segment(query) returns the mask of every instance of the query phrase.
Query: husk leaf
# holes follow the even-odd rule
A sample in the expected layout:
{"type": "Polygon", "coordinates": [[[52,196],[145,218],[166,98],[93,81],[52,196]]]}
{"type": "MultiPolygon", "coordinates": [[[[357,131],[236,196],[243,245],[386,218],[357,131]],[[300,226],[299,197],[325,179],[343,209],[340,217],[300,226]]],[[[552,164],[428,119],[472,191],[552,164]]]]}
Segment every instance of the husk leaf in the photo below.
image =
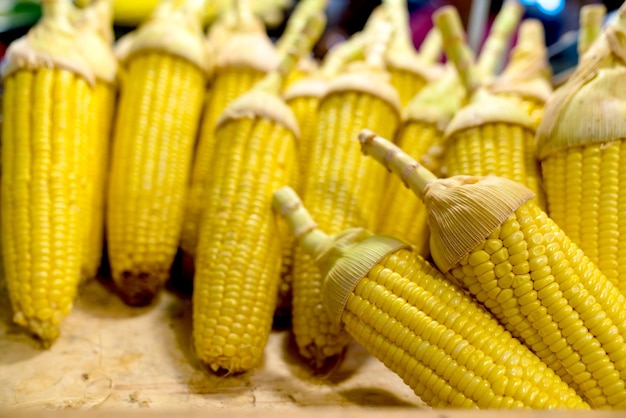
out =
{"type": "Polygon", "coordinates": [[[626,65],[626,7],[622,6],[614,22],[610,24],[582,58],[578,66],[568,81],[556,91],[546,105],[543,118],[537,130],[537,140],[538,158],[543,159],[551,154],[568,148],[609,142],[626,138],[626,65]]]}
{"type": "Polygon", "coordinates": [[[44,0],[42,4],[43,10],[43,16],[25,35],[11,43],[7,49],[0,72],[3,78],[19,70],[35,70],[39,68],[60,68],[74,73],[83,78],[92,86],[95,82],[95,76],[91,67],[80,51],[78,46],[80,34],[70,21],[71,5],[69,0],[44,0]]]}
{"type": "Polygon", "coordinates": [[[534,197],[534,193],[521,184],[510,180],[493,176],[482,177],[470,176],[456,176],[431,182],[425,187],[424,201],[427,211],[427,218],[431,233],[430,240],[431,254],[436,265],[444,273],[454,266],[477,245],[485,239],[523,204],[534,197]]]}

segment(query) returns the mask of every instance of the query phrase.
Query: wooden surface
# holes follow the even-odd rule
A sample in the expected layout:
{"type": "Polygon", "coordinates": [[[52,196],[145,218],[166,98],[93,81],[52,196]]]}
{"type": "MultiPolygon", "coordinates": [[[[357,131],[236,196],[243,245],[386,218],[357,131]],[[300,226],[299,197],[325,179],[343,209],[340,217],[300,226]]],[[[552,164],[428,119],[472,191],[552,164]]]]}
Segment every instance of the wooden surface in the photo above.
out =
{"type": "Polygon", "coordinates": [[[350,347],[343,363],[323,376],[314,376],[298,357],[288,332],[273,332],[265,352],[265,363],[261,369],[241,376],[219,377],[207,371],[197,364],[190,349],[191,313],[189,299],[169,292],[163,293],[156,305],[149,308],[128,308],[100,282],[92,281],[83,288],[71,314],[64,324],[61,338],[48,350],[41,349],[34,340],[11,322],[11,315],[5,288],[0,284],[0,379],[0,416],[2,407],[33,412],[52,409],[94,409],[112,411],[201,411],[226,409],[239,412],[254,410],[289,409],[305,407],[401,407],[413,412],[417,409],[426,409],[412,391],[394,374],[356,345],[350,347]]]}

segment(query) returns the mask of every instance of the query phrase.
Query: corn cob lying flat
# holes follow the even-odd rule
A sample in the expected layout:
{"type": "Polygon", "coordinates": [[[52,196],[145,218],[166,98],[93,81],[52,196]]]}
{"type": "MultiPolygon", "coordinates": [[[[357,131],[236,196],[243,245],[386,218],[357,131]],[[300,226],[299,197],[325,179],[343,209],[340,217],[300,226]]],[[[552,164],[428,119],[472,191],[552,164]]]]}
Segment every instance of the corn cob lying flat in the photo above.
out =
{"type": "Polygon", "coordinates": [[[109,154],[114,108],[116,101],[116,91],[117,61],[112,50],[112,14],[111,5],[108,0],[98,0],[78,13],[75,24],[80,31],[79,44],[81,51],[88,61],[96,77],[89,108],[88,136],[86,165],[87,173],[85,179],[86,206],[84,212],[83,250],[82,273],[83,278],[92,278],[96,276],[103,255],[104,227],[104,205],[109,154]]]}
{"type": "Polygon", "coordinates": [[[626,32],[626,8],[622,7],[618,18],[593,45],[583,57],[571,80],[556,91],[553,98],[548,102],[544,119],[537,132],[538,150],[542,166],[550,216],[620,290],[626,293],[626,226],[622,214],[626,206],[626,195],[624,187],[626,183],[624,140],[626,130],[622,109],[626,96],[622,79],[626,73],[626,67],[622,62],[623,51],[615,42],[616,37],[624,36],[626,32]]]}
{"type": "Polygon", "coordinates": [[[71,24],[69,16],[69,2],[60,0],[43,2],[43,17],[40,22],[8,48],[2,70],[3,100],[1,205],[2,259],[15,322],[36,334],[47,347],[58,337],[61,323],[71,310],[80,278],[82,224],[85,199],[83,180],[88,132],[88,109],[90,105],[91,91],[95,78],[91,67],[78,51],[78,33],[71,24]]]}
{"type": "Polygon", "coordinates": [[[389,236],[375,236],[361,228],[348,229],[330,237],[320,231],[292,189],[282,188],[275,193],[274,204],[277,211],[287,218],[300,243],[316,260],[325,277],[323,288],[324,304],[333,320],[341,323],[356,340],[394,372],[398,373],[423,401],[432,407],[493,408],[584,408],[588,406],[563,382],[534,355],[507,332],[494,319],[459,289],[445,280],[442,274],[400,240],[389,236]]]}
{"type": "Polygon", "coordinates": [[[206,84],[209,59],[200,26],[200,19],[189,2],[162,18],[155,18],[138,29],[125,60],[113,143],[107,210],[107,229],[108,251],[113,277],[119,292],[126,303],[133,305],[143,305],[151,302],[168,278],[179,241],[191,159],[206,84]]]}
{"type": "Polygon", "coordinates": [[[437,11],[434,19],[444,38],[444,45],[447,55],[454,63],[471,99],[470,103],[458,112],[449,124],[444,134],[444,158],[445,174],[449,176],[460,175],[497,175],[526,184],[536,194],[538,203],[543,206],[543,195],[540,168],[532,149],[527,149],[528,144],[532,144],[534,133],[534,124],[526,112],[511,100],[494,95],[481,86],[480,75],[473,62],[472,53],[464,42],[464,36],[459,16],[453,7],[443,7],[437,11]]]}
{"type": "Polygon", "coordinates": [[[396,146],[369,132],[363,132],[360,139],[366,152],[398,174],[413,191],[424,199],[428,212],[428,219],[431,230],[431,254],[438,268],[482,303],[504,326],[511,334],[521,340],[594,408],[626,408],[626,343],[626,299],[554,222],[531,201],[532,192],[522,185],[503,178],[460,176],[439,180],[396,146]]]}
{"type": "MultiPolygon", "coordinates": [[[[358,147],[351,139],[362,126],[376,126],[392,135],[399,121],[399,104],[396,92],[386,79],[381,56],[383,50],[375,50],[369,56],[369,62],[358,71],[341,75],[330,82],[326,93],[320,102],[317,128],[310,154],[309,168],[303,177],[302,188],[306,204],[324,228],[332,232],[338,232],[347,227],[362,225],[372,227],[378,214],[372,204],[384,186],[384,171],[369,162],[360,155],[358,147]]],[[[347,334],[329,319],[323,309],[320,290],[322,278],[311,257],[300,250],[296,249],[294,265],[292,327],[300,354],[317,369],[334,362],[343,352],[349,340],[347,334]]],[[[378,47],[383,46],[385,41],[381,38],[378,47]]]]}
{"type": "Polygon", "coordinates": [[[237,32],[230,37],[225,45],[220,47],[220,52],[216,59],[215,71],[210,90],[208,91],[193,162],[189,190],[189,195],[187,199],[180,246],[185,253],[193,256],[197,245],[201,214],[207,203],[207,199],[205,190],[214,170],[212,162],[216,141],[215,130],[217,121],[228,105],[241,95],[246,92],[269,71],[275,68],[277,61],[276,51],[267,35],[261,31],[257,21],[245,16],[244,10],[239,12],[244,15],[239,17],[240,26],[237,32]]]}
{"type": "Polygon", "coordinates": [[[300,55],[285,54],[277,70],[271,73],[250,91],[229,105],[217,125],[216,134],[217,142],[213,161],[214,173],[207,185],[207,206],[203,212],[197,252],[193,299],[193,337],[195,350],[200,360],[214,371],[232,374],[246,371],[260,365],[272,322],[280,278],[281,248],[278,226],[271,210],[271,197],[274,189],[290,183],[296,160],[296,139],[299,134],[297,122],[290,109],[278,96],[285,78],[302,54],[309,51],[312,44],[322,32],[324,19],[319,13],[310,19],[304,34],[291,49],[300,55]]]}
{"type": "MultiPolygon", "coordinates": [[[[461,108],[465,93],[453,68],[449,68],[447,74],[426,86],[405,108],[403,122],[396,134],[396,144],[412,155],[419,156],[438,166],[433,148],[441,148],[444,130],[456,111],[461,108]]],[[[405,240],[413,245],[416,253],[427,258],[429,251],[429,233],[426,218],[426,211],[422,202],[403,186],[400,180],[396,178],[391,178],[383,195],[380,221],[378,225],[377,232],[394,236],[405,240]]]]}

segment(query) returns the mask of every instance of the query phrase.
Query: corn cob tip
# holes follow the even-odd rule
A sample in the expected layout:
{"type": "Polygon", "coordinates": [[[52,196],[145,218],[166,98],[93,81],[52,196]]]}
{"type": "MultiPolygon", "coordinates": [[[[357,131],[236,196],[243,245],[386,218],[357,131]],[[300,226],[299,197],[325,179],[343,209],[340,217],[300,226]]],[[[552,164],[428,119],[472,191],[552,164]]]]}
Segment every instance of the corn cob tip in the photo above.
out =
{"type": "Polygon", "coordinates": [[[114,280],[118,294],[125,304],[134,307],[142,307],[151,305],[159,294],[164,285],[166,278],[162,277],[158,277],[153,274],[145,272],[136,272],[124,271],[118,275],[114,275],[114,280]]]}
{"type": "Polygon", "coordinates": [[[201,24],[201,20],[192,12],[193,8],[177,7],[171,4],[167,7],[163,5],[167,13],[162,10],[154,12],[151,19],[136,29],[134,36],[130,38],[131,42],[127,48],[126,53],[122,55],[124,59],[130,59],[133,55],[149,50],[156,50],[185,59],[204,71],[208,74],[212,66],[212,59],[206,46],[205,38],[201,24]]]}
{"type": "Polygon", "coordinates": [[[73,5],[67,0],[49,0],[42,3],[42,17],[26,34],[9,45],[0,69],[0,76],[4,78],[12,73],[21,69],[32,70],[39,68],[46,68],[53,67],[63,69],[74,73],[83,78],[92,86],[95,82],[95,77],[92,69],[78,48],[79,33],[71,21],[71,12],[73,5]]]}
{"type": "Polygon", "coordinates": [[[445,179],[438,179],[415,160],[391,142],[365,129],[359,136],[364,153],[373,157],[402,179],[405,184],[424,201],[428,215],[428,222],[431,232],[430,245],[432,257],[436,264],[445,273],[483,240],[521,205],[534,197],[534,193],[521,184],[507,179],[491,176],[484,177],[470,176],[457,176],[445,179]]]}
{"type": "Polygon", "coordinates": [[[624,63],[626,56],[626,48],[622,40],[626,38],[626,17],[622,20],[619,15],[611,22],[582,58],[575,70],[566,83],[554,92],[545,106],[543,117],[536,132],[537,156],[541,160],[558,151],[573,147],[611,142],[626,137],[626,120],[623,115],[626,114],[626,87],[623,81],[626,76],[626,67],[624,63]]]}
{"type": "Polygon", "coordinates": [[[525,111],[513,101],[505,97],[498,96],[489,92],[485,89],[479,89],[472,97],[470,104],[462,108],[453,118],[448,125],[444,134],[444,138],[447,139],[464,130],[490,123],[504,123],[522,126],[529,129],[534,130],[535,126],[533,121],[525,111]]]}
{"type": "Polygon", "coordinates": [[[60,335],[60,328],[58,324],[62,321],[62,318],[56,318],[56,323],[51,321],[42,320],[36,317],[26,317],[23,312],[17,310],[13,317],[13,322],[23,327],[34,335],[41,345],[42,348],[47,349],[51,347],[60,335]]]}
{"type": "Polygon", "coordinates": [[[322,98],[326,93],[328,84],[324,79],[314,76],[306,77],[295,82],[286,88],[282,95],[284,100],[288,101],[298,97],[311,97],[322,98]]]}

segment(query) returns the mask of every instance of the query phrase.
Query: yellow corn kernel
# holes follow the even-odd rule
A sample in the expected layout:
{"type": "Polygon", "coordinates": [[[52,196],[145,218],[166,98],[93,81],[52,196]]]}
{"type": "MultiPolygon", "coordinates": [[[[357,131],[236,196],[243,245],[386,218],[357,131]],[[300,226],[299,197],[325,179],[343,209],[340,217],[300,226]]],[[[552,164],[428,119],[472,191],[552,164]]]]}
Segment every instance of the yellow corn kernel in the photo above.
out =
{"type": "Polygon", "coordinates": [[[103,255],[104,214],[105,210],[104,206],[111,137],[114,107],[116,102],[116,92],[114,86],[102,81],[97,81],[93,91],[93,95],[89,109],[89,141],[87,163],[86,199],[87,203],[83,249],[82,274],[84,278],[92,278],[96,276],[103,255]]]}
{"type": "Polygon", "coordinates": [[[216,137],[214,132],[217,121],[227,106],[238,97],[247,91],[264,76],[265,72],[258,69],[243,67],[225,67],[218,70],[213,79],[210,89],[207,94],[197,143],[194,155],[188,196],[187,198],[180,245],[187,254],[195,254],[201,212],[206,204],[206,195],[205,190],[207,182],[214,170],[212,160],[214,152],[216,137]]]}
{"type": "Polygon", "coordinates": [[[199,359],[214,371],[232,373],[242,372],[258,366],[262,362],[264,348],[271,329],[280,275],[281,252],[277,224],[270,209],[273,191],[289,182],[295,155],[295,135],[285,127],[271,120],[262,118],[241,118],[226,121],[218,127],[213,173],[207,185],[207,202],[199,235],[193,296],[194,346],[199,359]]]}
{"type": "Polygon", "coordinates": [[[492,312],[511,333],[527,345],[564,380],[576,388],[592,407],[626,407],[626,347],[624,343],[626,299],[590,261],[553,221],[531,201],[522,206],[488,237],[488,242],[501,241],[501,248],[508,251],[509,257],[483,257],[485,250],[475,250],[448,273],[450,279],[455,280],[488,307],[506,304],[510,309],[492,312]],[[480,276],[486,272],[499,270],[518,271],[507,286],[512,292],[499,296],[505,290],[500,284],[497,273],[488,280],[482,280],[480,276]],[[590,389],[599,386],[599,392],[590,389]],[[495,287],[499,292],[490,292],[495,287]],[[594,373],[585,373],[592,368],[594,373]]]}
{"type": "Polygon", "coordinates": [[[204,72],[186,59],[159,52],[146,52],[132,58],[129,62],[121,89],[114,135],[107,209],[107,229],[108,251],[113,278],[125,302],[135,306],[150,303],[168,278],[171,266],[178,247],[194,142],[201,111],[206,79],[204,72]]]}
{"type": "MultiPolygon", "coordinates": [[[[324,305],[333,321],[343,324],[348,332],[359,343],[405,381],[424,402],[433,407],[526,408],[588,408],[581,398],[536,356],[509,333],[467,294],[445,278],[443,274],[417,254],[405,242],[389,236],[374,235],[362,228],[350,228],[330,236],[316,227],[316,222],[293,190],[285,187],[275,192],[273,205],[286,219],[298,236],[300,247],[312,256],[325,276],[322,288],[324,305]]],[[[486,255],[476,257],[482,260],[486,255]]]]}
{"type": "Polygon", "coordinates": [[[61,69],[41,68],[34,71],[19,70],[4,78],[2,141],[1,220],[3,261],[7,286],[13,309],[15,322],[25,327],[42,339],[44,345],[50,345],[58,336],[61,323],[71,310],[80,277],[81,246],[83,238],[81,216],[85,202],[84,189],[79,185],[85,174],[81,169],[85,167],[88,113],[83,110],[90,106],[91,88],[82,77],[61,69]]]}
{"type": "Polygon", "coordinates": [[[563,230],[573,242],[577,244],[589,258],[622,292],[626,292],[626,248],[625,241],[626,227],[620,220],[620,208],[626,207],[626,197],[621,191],[626,181],[626,176],[620,168],[626,159],[623,142],[618,140],[604,144],[598,144],[575,147],[552,154],[542,161],[542,166],[550,216],[563,230]]]}

